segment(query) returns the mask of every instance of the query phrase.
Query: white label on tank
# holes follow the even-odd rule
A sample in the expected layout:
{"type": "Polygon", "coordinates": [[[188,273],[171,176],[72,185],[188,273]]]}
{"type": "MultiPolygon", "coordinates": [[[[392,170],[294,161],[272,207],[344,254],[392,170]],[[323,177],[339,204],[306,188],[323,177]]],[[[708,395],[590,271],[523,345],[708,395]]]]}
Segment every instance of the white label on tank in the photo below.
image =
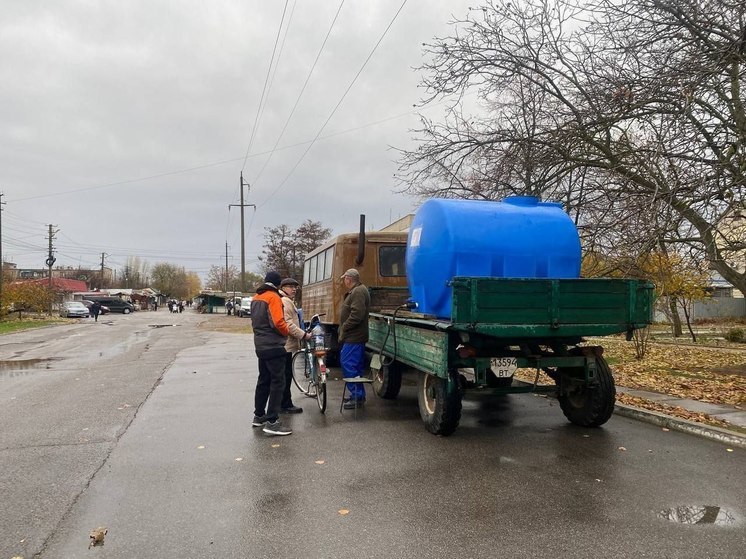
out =
{"type": "Polygon", "coordinates": [[[419,227],[411,231],[412,232],[410,244],[411,247],[418,247],[420,244],[420,239],[421,235],[422,227],[419,227]]]}

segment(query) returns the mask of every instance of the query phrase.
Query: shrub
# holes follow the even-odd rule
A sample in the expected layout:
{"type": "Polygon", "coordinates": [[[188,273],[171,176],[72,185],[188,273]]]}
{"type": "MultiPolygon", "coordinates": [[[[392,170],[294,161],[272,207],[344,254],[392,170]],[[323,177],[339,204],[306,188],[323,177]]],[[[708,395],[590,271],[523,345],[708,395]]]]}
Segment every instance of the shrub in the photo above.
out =
{"type": "Polygon", "coordinates": [[[730,328],[725,335],[726,341],[733,342],[742,343],[746,342],[746,332],[741,328],[730,328]]]}

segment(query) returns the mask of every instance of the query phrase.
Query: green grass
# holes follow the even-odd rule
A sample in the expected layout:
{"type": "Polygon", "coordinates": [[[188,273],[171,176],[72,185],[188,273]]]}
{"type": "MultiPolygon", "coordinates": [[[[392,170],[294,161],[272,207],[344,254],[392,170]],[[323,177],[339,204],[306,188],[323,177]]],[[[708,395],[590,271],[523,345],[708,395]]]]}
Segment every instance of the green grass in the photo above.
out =
{"type": "Polygon", "coordinates": [[[25,318],[20,320],[16,318],[9,318],[7,317],[0,321],[0,335],[7,334],[23,330],[43,327],[54,324],[64,323],[66,320],[59,318],[25,318]]]}

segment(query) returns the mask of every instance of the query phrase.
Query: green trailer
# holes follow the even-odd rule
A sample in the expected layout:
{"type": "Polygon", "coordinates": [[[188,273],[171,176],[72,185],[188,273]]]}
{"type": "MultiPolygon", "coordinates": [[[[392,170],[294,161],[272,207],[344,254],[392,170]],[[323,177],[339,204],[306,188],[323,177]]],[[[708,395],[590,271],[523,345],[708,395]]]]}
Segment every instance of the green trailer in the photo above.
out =
{"type": "Polygon", "coordinates": [[[427,429],[434,434],[449,435],[457,428],[460,419],[462,397],[466,390],[477,388],[500,394],[550,391],[557,394],[562,411],[570,422],[584,426],[600,426],[610,418],[615,404],[615,387],[611,371],[603,356],[603,347],[583,345],[584,337],[626,333],[629,340],[634,330],[646,327],[653,319],[654,285],[648,282],[628,279],[520,279],[469,277],[456,277],[451,280],[452,302],[451,321],[399,309],[392,312],[371,313],[369,343],[374,392],[382,398],[397,398],[401,385],[402,373],[408,369],[419,371],[418,396],[420,412],[427,429]],[[551,387],[512,383],[517,368],[530,368],[547,373],[556,383],[551,387]]]}

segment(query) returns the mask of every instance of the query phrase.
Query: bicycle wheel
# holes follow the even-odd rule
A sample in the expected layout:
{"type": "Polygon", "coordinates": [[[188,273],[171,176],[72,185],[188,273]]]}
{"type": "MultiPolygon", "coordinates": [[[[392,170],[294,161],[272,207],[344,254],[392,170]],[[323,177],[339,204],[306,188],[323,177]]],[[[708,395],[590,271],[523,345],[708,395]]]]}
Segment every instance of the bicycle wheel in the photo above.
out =
{"type": "Polygon", "coordinates": [[[314,357],[316,365],[316,387],[316,396],[318,405],[321,413],[325,412],[327,403],[326,380],[326,373],[327,375],[326,367],[324,363],[323,357],[314,357]]]}
{"type": "Polygon", "coordinates": [[[301,393],[310,397],[315,397],[315,390],[313,386],[312,377],[310,367],[310,362],[308,358],[308,352],[305,350],[299,350],[292,356],[292,370],[293,382],[301,393]]]}
{"type": "Polygon", "coordinates": [[[316,388],[316,397],[319,408],[322,414],[326,409],[327,401],[326,382],[320,382],[316,388]]]}

